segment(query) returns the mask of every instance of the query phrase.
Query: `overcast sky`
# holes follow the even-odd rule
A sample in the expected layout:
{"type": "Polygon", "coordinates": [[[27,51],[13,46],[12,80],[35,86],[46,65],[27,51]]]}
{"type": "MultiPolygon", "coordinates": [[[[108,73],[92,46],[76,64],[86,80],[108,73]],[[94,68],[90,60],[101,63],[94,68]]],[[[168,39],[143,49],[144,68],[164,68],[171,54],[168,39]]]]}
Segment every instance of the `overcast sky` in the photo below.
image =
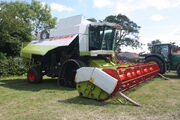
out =
{"type": "MultiPolygon", "coordinates": [[[[140,42],[142,42],[145,44],[155,39],[159,39],[165,43],[170,42],[176,42],[180,47],[180,0],[38,0],[41,1],[44,5],[44,3],[48,4],[51,8],[52,12],[52,15],[58,18],[58,19],[67,17],[75,15],[82,14],[87,18],[95,18],[99,20],[103,20],[106,16],[111,15],[116,15],[119,13],[124,14],[129,17],[129,18],[140,26],[141,26],[140,35],[140,42]]],[[[144,51],[139,49],[135,50],[125,48],[122,50],[126,51],[137,52],[144,51]]],[[[144,46],[145,51],[147,47],[144,46]]],[[[29,2],[32,0],[26,0],[29,2]]],[[[10,0],[6,0],[4,1],[8,1],[10,0]]],[[[14,1],[16,0],[12,0],[10,1],[14,1]]]]}

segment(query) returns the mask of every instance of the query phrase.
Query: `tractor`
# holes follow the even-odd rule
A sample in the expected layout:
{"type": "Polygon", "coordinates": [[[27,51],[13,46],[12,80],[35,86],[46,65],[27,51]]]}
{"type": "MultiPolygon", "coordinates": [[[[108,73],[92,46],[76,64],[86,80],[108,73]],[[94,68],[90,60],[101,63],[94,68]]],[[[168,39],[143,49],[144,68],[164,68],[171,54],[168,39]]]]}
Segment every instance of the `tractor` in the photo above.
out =
{"type": "MultiPolygon", "coordinates": [[[[122,92],[127,90],[159,74],[159,68],[156,63],[138,64],[118,64],[115,59],[114,48],[115,41],[118,36],[118,32],[123,28],[118,25],[113,23],[103,22],[97,22],[93,19],[86,19],[81,15],[61,19],[55,28],[42,32],[39,39],[31,42],[21,50],[22,57],[29,59],[30,63],[29,71],[27,73],[27,78],[28,82],[33,83],[37,83],[41,82],[44,75],[51,77],[57,77],[58,85],[69,87],[76,87],[78,91],[80,96],[98,100],[105,100],[115,95],[120,91],[122,92]]],[[[124,96],[121,92],[120,96],[124,96]]],[[[129,98],[128,100],[132,102],[129,98]]]]}
{"type": "Polygon", "coordinates": [[[153,45],[151,50],[151,54],[147,54],[143,55],[145,56],[145,61],[146,63],[153,62],[157,63],[158,64],[160,69],[160,73],[163,74],[168,70],[176,70],[178,75],[180,76],[180,48],[177,46],[173,44],[168,43],[166,44],[157,44],[153,45]]]}

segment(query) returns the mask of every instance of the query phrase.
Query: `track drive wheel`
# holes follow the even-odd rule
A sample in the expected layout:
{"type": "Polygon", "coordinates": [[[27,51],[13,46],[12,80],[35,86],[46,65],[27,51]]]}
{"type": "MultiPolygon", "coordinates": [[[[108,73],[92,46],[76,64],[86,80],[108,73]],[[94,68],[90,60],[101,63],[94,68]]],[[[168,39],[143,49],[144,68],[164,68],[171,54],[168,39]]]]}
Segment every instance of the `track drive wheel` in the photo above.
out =
{"type": "Polygon", "coordinates": [[[32,67],[32,69],[31,67],[27,73],[27,79],[29,83],[40,83],[42,80],[42,72],[40,68],[38,67],[32,67]]]}
{"type": "Polygon", "coordinates": [[[177,73],[180,78],[180,65],[178,65],[177,69],[177,73]]]}
{"type": "Polygon", "coordinates": [[[60,85],[68,87],[75,88],[76,86],[75,80],[76,70],[80,68],[80,67],[84,67],[85,65],[82,61],[73,59],[68,59],[70,60],[65,61],[62,66],[62,68],[59,74],[58,83],[58,85],[60,85]]]}
{"type": "Polygon", "coordinates": [[[146,58],[145,62],[148,63],[157,63],[160,69],[160,73],[163,74],[165,73],[165,70],[163,62],[158,58],[156,57],[149,57],[147,58],[146,58]]]}

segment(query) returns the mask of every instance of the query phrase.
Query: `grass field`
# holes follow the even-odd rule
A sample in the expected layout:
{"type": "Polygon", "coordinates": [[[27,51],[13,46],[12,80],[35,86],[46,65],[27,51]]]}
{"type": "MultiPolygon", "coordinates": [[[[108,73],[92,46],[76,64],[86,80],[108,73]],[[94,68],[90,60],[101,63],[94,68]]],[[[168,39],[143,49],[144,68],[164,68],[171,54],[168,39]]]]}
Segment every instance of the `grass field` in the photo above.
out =
{"type": "Polygon", "coordinates": [[[115,99],[109,100],[105,102],[100,102],[93,100],[78,97],[78,92],[74,89],[56,86],[56,80],[46,79],[43,83],[39,84],[31,84],[27,83],[25,77],[8,77],[0,78],[0,119],[3,120],[66,120],[180,120],[180,79],[175,76],[174,73],[170,73],[165,76],[172,78],[169,80],[165,80],[158,78],[149,81],[141,85],[127,93],[126,94],[138,102],[141,103],[142,107],[136,107],[128,103],[122,104],[118,103],[115,99]]]}

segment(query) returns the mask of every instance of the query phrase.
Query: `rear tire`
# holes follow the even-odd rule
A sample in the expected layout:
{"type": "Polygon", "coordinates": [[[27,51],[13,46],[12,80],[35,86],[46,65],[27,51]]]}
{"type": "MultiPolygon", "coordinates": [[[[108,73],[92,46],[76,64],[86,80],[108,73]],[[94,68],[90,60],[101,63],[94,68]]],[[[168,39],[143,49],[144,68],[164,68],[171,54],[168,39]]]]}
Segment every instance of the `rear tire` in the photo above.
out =
{"type": "Polygon", "coordinates": [[[38,67],[32,67],[32,69],[31,67],[27,73],[27,79],[29,83],[40,83],[42,80],[42,72],[40,68],[38,67]]]}
{"type": "Polygon", "coordinates": [[[45,39],[49,38],[49,34],[47,30],[43,30],[40,35],[40,37],[42,40],[45,39]]]}
{"type": "Polygon", "coordinates": [[[69,87],[74,88],[76,87],[75,78],[77,68],[78,70],[81,66],[82,67],[86,65],[81,61],[72,59],[68,59],[70,60],[65,61],[59,74],[58,85],[69,87]]]}
{"type": "Polygon", "coordinates": [[[147,57],[145,61],[146,63],[153,62],[157,63],[160,69],[160,73],[163,74],[165,73],[165,70],[163,62],[158,58],[154,57],[148,57],[148,59],[147,57]]]}
{"type": "Polygon", "coordinates": [[[178,65],[177,69],[177,73],[180,78],[180,65],[178,65]]]}

